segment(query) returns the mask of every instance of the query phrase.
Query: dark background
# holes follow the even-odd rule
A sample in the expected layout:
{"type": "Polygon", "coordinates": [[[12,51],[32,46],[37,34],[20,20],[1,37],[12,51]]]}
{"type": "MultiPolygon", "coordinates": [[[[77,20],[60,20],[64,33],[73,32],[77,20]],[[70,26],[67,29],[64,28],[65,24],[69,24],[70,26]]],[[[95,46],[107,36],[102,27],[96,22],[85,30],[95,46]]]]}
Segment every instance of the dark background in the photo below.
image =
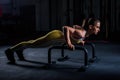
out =
{"type": "MultiPolygon", "coordinates": [[[[0,80],[120,80],[120,44],[117,43],[120,41],[120,0],[0,0],[0,80]],[[48,51],[49,47],[45,48],[31,48],[25,49],[23,53],[27,61],[20,61],[19,62],[18,57],[15,53],[16,65],[12,65],[6,64],[9,62],[8,61],[5,55],[5,50],[11,47],[10,46],[9,44],[15,44],[21,41],[25,40],[34,39],[39,37],[54,29],[58,29],[61,30],[62,26],[67,25],[71,26],[76,24],[81,25],[82,20],[86,17],[88,17],[91,15],[100,19],[101,23],[101,29],[100,33],[96,36],[94,34],[91,38],[90,36],[91,40],[99,41],[95,43],[95,51],[97,58],[95,62],[89,64],[87,70],[84,72],[78,72],[77,70],[83,64],[84,60],[84,56],[82,51],[76,50],[72,51],[68,50],[65,50],[65,55],[69,55],[67,56],[71,58],[69,60],[61,62],[57,61],[58,58],[60,58],[61,54],[58,54],[62,51],[58,50],[60,49],[52,51],[52,57],[53,65],[48,69],[44,68],[47,63],[48,57],[48,51]],[[54,61],[56,61],[56,65],[55,63],[54,61]]],[[[84,46],[88,51],[88,56],[89,60],[91,58],[92,48],[88,45],[84,46]]]]}
{"type": "Polygon", "coordinates": [[[36,38],[47,33],[48,32],[54,29],[57,29],[61,30],[62,26],[67,25],[71,26],[76,24],[81,25],[82,20],[86,17],[88,17],[91,15],[100,19],[101,23],[101,29],[100,33],[96,36],[92,37],[91,39],[97,40],[101,40],[110,41],[119,42],[120,38],[119,39],[120,29],[120,0],[0,0],[0,44],[18,42],[20,39],[21,41],[23,40],[36,38]]]}

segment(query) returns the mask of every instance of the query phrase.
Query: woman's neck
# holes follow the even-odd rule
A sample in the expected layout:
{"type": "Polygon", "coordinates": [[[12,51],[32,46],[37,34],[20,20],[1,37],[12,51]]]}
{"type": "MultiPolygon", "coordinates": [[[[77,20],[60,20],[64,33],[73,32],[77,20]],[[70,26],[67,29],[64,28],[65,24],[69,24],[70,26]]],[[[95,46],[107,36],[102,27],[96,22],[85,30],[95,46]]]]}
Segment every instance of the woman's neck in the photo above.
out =
{"type": "Polygon", "coordinates": [[[92,34],[94,34],[90,31],[92,30],[87,30],[89,31],[86,31],[85,37],[88,37],[92,34]]]}

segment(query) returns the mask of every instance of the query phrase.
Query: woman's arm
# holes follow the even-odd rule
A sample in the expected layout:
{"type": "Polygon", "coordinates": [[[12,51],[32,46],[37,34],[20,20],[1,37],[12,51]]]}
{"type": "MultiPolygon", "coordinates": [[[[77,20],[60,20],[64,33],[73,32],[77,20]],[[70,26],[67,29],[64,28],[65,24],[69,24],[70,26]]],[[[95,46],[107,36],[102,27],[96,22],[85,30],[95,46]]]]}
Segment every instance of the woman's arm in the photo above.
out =
{"type": "Polygon", "coordinates": [[[73,28],[77,29],[81,29],[82,27],[78,25],[73,25],[73,28]]]}
{"type": "Polygon", "coordinates": [[[75,50],[74,49],[75,47],[74,46],[71,42],[70,36],[74,33],[75,29],[68,26],[64,26],[63,28],[64,30],[64,34],[66,42],[70,48],[71,49],[75,50]]]}

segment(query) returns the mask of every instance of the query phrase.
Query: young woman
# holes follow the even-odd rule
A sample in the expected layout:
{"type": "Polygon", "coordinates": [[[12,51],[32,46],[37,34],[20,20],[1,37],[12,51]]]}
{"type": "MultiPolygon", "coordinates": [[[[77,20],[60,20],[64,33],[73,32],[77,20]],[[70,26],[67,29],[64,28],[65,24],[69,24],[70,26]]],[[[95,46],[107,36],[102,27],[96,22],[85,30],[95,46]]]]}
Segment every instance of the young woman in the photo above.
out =
{"type": "Polygon", "coordinates": [[[45,47],[56,44],[57,43],[65,43],[65,41],[70,49],[74,49],[74,44],[78,44],[82,43],[84,45],[85,40],[84,42],[84,40],[85,38],[91,36],[89,35],[94,34],[98,35],[97,34],[100,30],[100,21],[97,19],[91,19],[90,21],[89,19],[87,26],[86,24],[87,29],[86,30],[82,27],[77,25],[72,26],[74,27],[67,26],[63,26],[63,32],[59,30],[53,30],[44,36],[41,37],[34,40],[24,41],[17,44],[9,48],[5,51],[5,53],[7,57],[10,62],[9,63],[15,64],[14,53],[15,52],[16,52],[20,60],[25,60],[22,53],[23,51],[23,49],[30,47],[45,47]]]}

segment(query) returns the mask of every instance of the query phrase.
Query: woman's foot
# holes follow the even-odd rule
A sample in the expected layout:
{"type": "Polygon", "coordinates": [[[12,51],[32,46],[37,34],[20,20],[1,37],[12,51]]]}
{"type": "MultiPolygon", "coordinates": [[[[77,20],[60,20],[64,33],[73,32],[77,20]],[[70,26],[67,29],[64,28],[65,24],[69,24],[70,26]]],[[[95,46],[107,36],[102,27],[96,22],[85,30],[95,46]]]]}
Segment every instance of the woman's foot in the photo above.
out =
{"type": "Polygon", "coordinates": [[[15,64],[14,53],[11,49],[7,49],[5,52],[6,55],[8,60],[9,60],[8,64],[15,64]]]}
{"type": "Polygon", "coordinates": [[[19,49],[21,50],[17,50],[15,51],[20,61],[25,61],[25,59],[23,53],[23,49],[19,49]]]}

